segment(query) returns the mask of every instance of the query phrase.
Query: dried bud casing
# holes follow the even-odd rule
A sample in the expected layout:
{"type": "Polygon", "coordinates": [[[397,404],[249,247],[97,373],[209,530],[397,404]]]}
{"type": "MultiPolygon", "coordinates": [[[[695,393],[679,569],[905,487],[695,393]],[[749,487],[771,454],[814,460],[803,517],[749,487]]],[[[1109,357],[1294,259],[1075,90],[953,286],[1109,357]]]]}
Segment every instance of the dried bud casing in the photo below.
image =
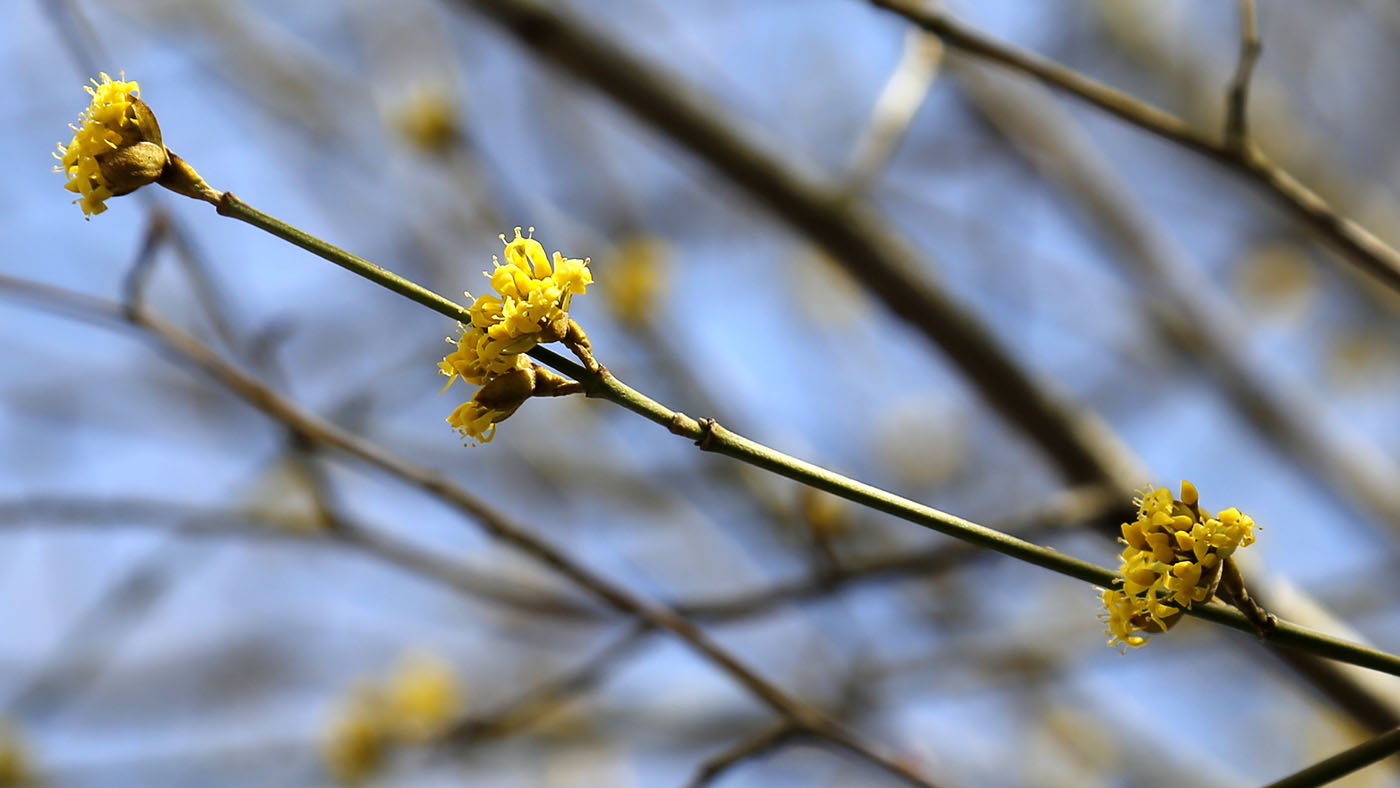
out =
{"type": "Polygon", "coordinates": [[[132,105],[132,114],[140,141],[152,143],[163,148],[163,141],[160,129],[155,114],[145,102],[138,98],[132,97],[130,101],[132,105]]]}
{"type": "Polygon", "coordinates": [[[209,186],[190,164],[166,148],[168,162],[158,181],[160,185],[181,195],[209,202],[217,206],[223,194],[209,186]]]}
{"type": "Polygon", "coordinates": [[[502,420],[519,408],[521,404],[534,393],[536,374],[532,366],[513,370],[493,379],[481,388],[473,398],[478,405],[489,410],[504,413],[497,421],[502,420]]]}
{"type": "Polygon", "coordinates": [[[106,180],[112,196],[120,196],[157,181],[165,170],[168,161],[167,152],[161,145],[147,141],[142,141],[95,156],[99,171],[106,180]]]}

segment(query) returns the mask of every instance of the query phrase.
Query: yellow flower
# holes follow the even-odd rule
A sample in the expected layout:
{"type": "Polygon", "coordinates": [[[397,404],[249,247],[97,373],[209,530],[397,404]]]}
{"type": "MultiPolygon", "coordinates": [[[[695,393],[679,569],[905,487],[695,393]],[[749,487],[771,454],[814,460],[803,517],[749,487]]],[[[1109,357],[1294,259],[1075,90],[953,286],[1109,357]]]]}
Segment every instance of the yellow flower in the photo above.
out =
{"type": "MultiPolygon", "coordinates": [[[[496,258],[494,271],[487,275],[498,295],[482,295],[472,305],[472,327],[483,331],[496,342],[501,353],[514,354],[526,352],[539,343],[562,339],[567,331],[568,311],[572,295],[585,293],[592,279],[587,260],[564,258],[560,252],[554,252],[552,265],[542,245],[532,238],[522,237],[521,228],[516,226],[514,239],[507,241],[504,235],[499,236],[505,245],[505,265],[496,258]]],[[[491,357],[483,350],[484,357],[489,362],[491,357]]]]}
{"type": "Polygon", "coordinates": [[[333,716],[323,747],[323,758],[330,773],[340,782],[357,784],[372,776],[382,766],[386,752],[386,734],[383,715],[383,700],[379,692],[367,686],[358,686],[333,716]]]}
{"type": "Polygon", "coordinates": [[[496,293],[475,298],[469,310],[470,324],[459,326],[458,348],[439,361],[439,371],[449,378],[443,392],[459,377],[469,383],[485,386],[471,401],[461,404],[447,420],[465,439],[485,444],[494,438],[496,424],[511,415],[534,390],[535,366],[523,355],[540,343],[564,340],[576,353],[587,350],[587,342],[575,325],[572,333],[568,311],[573,294],[584,294],[592,279],[587,259],[566,258],[556,251],[551,262],[540,242],[523,236],[518,226],[513,240],[500,236],[505,246],[503,265],[497,257],[494,270],[486,275],[496,293]]]}
{"type": "Polygon", "coordinates": [[[1146,643],[1147,637],[1132,634],[1142,628],[1140,621],[1135,621],[1139,614],[1137,605],[1131,601],[1123,591],[1116,589],[1099,589],[1106,613],[1101,616],[1109,628],[1105,633],[1111,635],[1110,646],[1116,642],[1136,648],[1146,643]]]}
{"type": "Polygon", "coordinates": [[[405,655],[397,665],[390,679],[385,698],[385,711],[389,727],[399,738],[414,742],[426,742],[441,734],[461,711],[460,689],[450,665],[440,658],[424,653],[416,652],[405,655]]]}
{"type": "Polygon", "coordinates": [[[482,407],[474,399],[457,406],[447,419],[448,423],[460,434],[464,441],[471,441],[473,446],[488,443],[494,438],[497,423],[510,415],[482,407]]]}
{"type": "Polygon", "coordinates": [[[105,200],[156,180],[165,166],[165,154],[154,119],[139,101],[139,84],[135,81],[113,81],[105,72],[100,74],[101,81],[84,87],[91,97],[90,106],[80,115],[81,125],[73,125],[74,136],[67,146],[59,145],[57,170],[68,177],[67,189],[79,195],[78,202],[86,217],[106,211],[105,200]]]}
{"type": "Polygon", "coordinates": [[[534,392],[538,373],[533,365],[526,366],[490,379],[471,399],[454,410],[447,420],[465,439],[481,444],[490,442],[495,435],[495,424],[511,416],[534,392]]]}
{"type": "Polygon", "coordinates": [[[1106,622],[1110,645],[1140,647],[1148,640],[1134,632],[1154,633],[1169,630],[1193,604],[1210,600],[1221,578],[1221,561],[1230,556],[1238,548],[1253,543],[1254,520],[1232,507],[1215,516],[1199,506],[1197,489],[1189,482],[1183,480],[1180,500],[1173,499],[1168,488],[1147,489],[1137,500],[1138,514],[1134,522],[1122,524],[1121,580],[1118,587],[1100,591],[1105,610],[1101,617],[1106,622]]]}
{"type": "Polygon", "coordinates": [[[439,364],[439,370],[450,379],[443,391],[459,377],[469,384],[483,385],[493,378],[514,370],[529,367],[529,358],[519,354],[506,354],[484,333],[461,328],[457,344],[457,350],[448,354],[439,364]]]}

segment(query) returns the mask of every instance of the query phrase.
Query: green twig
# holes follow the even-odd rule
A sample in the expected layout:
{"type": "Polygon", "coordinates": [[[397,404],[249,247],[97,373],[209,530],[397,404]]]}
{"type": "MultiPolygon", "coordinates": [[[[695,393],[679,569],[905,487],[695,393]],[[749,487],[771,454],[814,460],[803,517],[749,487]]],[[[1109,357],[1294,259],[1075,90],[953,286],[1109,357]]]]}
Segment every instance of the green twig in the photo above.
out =
{"type": "MultiPolygon", "coordinates": [[[[1120,579],[1116,572],[913,501],[764,446],[728,430],[709,419],[699,420],[668,408],[627,385],[603,369],[593,373],[568,358],[539,346],[529,352],[530,357],[580,382],[589,396],[606,399],[694,441],[703,450],[719,453],[935,531],[1101,587],[1110,587],[1120,579]]],[[[218,208],[220,213],[252,224],[359,275],[460,322],[470,322],[469,310],[415,283],[266,214],[225,192],[218,208]]],[[[1210,603],[1190,608],[1192,615],[1256,635],[1269,643],[1400,676],[1400,657],[1281,621],[1274,629],[1261,634],[1245,615],[1220,603],[1210,603]]]]}

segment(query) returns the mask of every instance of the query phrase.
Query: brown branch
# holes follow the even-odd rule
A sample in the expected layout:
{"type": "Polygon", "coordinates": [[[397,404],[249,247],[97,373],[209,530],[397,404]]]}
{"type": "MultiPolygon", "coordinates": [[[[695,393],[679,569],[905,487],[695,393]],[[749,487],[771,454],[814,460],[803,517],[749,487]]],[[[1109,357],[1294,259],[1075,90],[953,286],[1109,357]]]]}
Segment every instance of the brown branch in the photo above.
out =
{"type": "MultiPolygon", "coordinates": [[[[996,555],[987,549],[965,542],[941,543],[923,550],[870,557],[847,558],[837,570],[813,573],[800,579],[763,589],[738,592],[726,597],[676,602],[675,608],[686,616],[705,620],[726,621],[759,615],[786,604],[809,601],[841,591],[855,584],[906,578],[926,578],[966,567],[978,559],[996,555]]],[[[998,530],[1022,536],[1044,536],[1050,533],[1072,530],[1115,514],[1119,501],[1115,493],[1101,488],[1086,488],[1063,492],[1007,522],[998,524],[998,530]]]]}
{"type": "Polygon", "coordinates": [[[786,744],[801,731],[785,723],[759,733],[739,742],[729,749],[705,761],[688,784],[688,788],[705,788],[724,775],[727,771],[745,761],[765,755],[786,744]]]}
{"type": "Polygon", "coordinates": [[[46,527],[68,526],[110,528],[104,523],[117,523],[124,527],[161,528],[180,538],[233,538],[329,546],[352,550],[480,601],[512,611],[575,621],[600,621],[606,616],[605,611],[563,596],[528,587],[511,580],[450,561],[387,535],[385,531],[342,517],[336,529],[306,530],[305,523],[273,520],[238,509],[221,509],[164,500],[102,497],[38,496],[0,501],[0,529],[15,527],[27,522],[42,521],[46,527]]]}
{"type": "Polygon", "coordinates": [[[1243,145],[1237,149],[1212,139],[1176,116],[1047,59],[983,35],[919,0],[868,0],[871,4],[891,10],[941,38],[949,48],[1020,72],[1077,97],[1125,121],[1222,164],[1252,180],[1341,251],[1360,268],[1391,288],[1400,289],[1400,253],[1356,222],[1339,214],[1320,196],[1251,145],[1243,145]]]}
{"type": "Polygon", "coordinates": [[[591,571],[566,553],[526,530],[441,474],[402,458],[385,448],[304,411],[278,393],[229,364],[196,339],[149,314],[128,312],[120,305],[88,295],[46,285],[0,276],[0,288],[25,295],[28,302],[85,319],[129,323],[160,352],[184,365],[196,368],[264,414],[324,447],[334,449],[382,471],[452,506],[492,537],[511,546],[569,580],[611,608],[655,628],[668,631],[729,676],[793,727],[842,747],[884,771],[911,784],[930,787],[934,784],[863,742],[826,715],[787,694],[733,656],[692,623],[668,607],[641,600],[623,587],[591,571]]]}
{"type": "Polygon", "coordinates": [[[625,657],[641,645],[653,628],[643,623],[635,623],[622,635],[580,665],[523,693],[518,697],[493,711],[464,719],[442,736],[438,744],[459,751],[462,747],[511,735],[532,725],[599,681],[625,657]]]}
{"type": "Polygon", "coordinates": [[[826,252],[901,318],[941,348],[1004,419],[1020,428],[1072,484],[1115,484],[1127,495],[1144,475],[1133,458],[1096,418],[1078,409],[1025,371],[992,333],[972,312],[924,274],[935,266],[863,201],[848,201],[840,191],[779,156],[746,133],[709,98],[666,69],[631,53],[626,47],[537,0],[457,0],[500,25],[533,53],[593,86],[701,158],[826,252]]]}
{"type": "Polygon", "coordinates": [[[1235,72],[1227,94],[1224,147],[1241,155],[1248,141],[1247,116],[1248,93],[1253,71],[1261,52],[1261,42],[1258,34],[1255,4],[1254,0],[1237,0],[1240,29],[1240,52],[1235,72]]]}

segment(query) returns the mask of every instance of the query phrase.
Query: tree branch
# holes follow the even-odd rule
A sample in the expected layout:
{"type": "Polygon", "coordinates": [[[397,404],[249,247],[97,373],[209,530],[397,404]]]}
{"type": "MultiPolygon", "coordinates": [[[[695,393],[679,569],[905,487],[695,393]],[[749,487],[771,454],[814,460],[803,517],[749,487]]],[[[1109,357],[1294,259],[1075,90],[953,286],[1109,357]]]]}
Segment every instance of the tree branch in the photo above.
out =
{"type": "Polygon", "coordinates": [[[941,38],[947,46],[970,56],[993,62],[1030,76],[1077,97],[1129,123],[1218,162],[1252,180],[1341,251],[1361,269],[1392,289],[1400,289],[1400,253],[1356,222],[1337,213],[1322,197],[1299,181],[1296,177],[1271,162],[1262,152],[1247,144],[1234,149],[1201,133],[1176,116],[1047,59],[987,37],[917,0],[868,0],[871,4],[893,11],[941,38]]]}
{"type": "Polygon", "coordinates": [[[1247,125],[1247,108],[1249,87],[1253,71],[1261,52],[1261,44],[1257,28],[1255,0],[1237,0],[1240,29],[1240,51],[1236,69],[1226,97],[1226,116],[1224,146],[1240,156],[1248,142],[1247,125]]]}
{"type": "Polygon", "coordinates": [[[784,724],[769,729],[739,742],[729,749],[705,761],[688,784],[688,788],[705,788],[721,777],[729,770],[747,760],[763,756],[789,742],[800,731],[789,725],[784,724]]]}

